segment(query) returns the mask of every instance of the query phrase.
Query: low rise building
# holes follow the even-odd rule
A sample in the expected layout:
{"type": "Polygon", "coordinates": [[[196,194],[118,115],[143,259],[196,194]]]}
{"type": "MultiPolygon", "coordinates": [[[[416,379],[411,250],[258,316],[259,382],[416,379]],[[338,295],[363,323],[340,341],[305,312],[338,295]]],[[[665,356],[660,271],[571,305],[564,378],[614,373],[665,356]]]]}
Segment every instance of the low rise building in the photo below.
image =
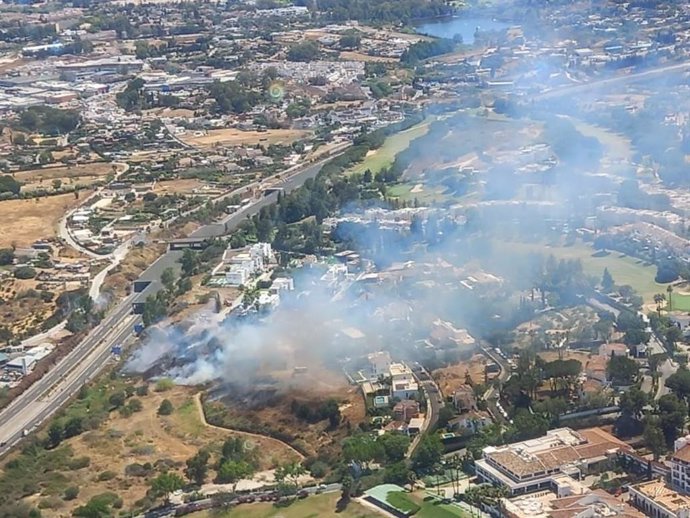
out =
{"type": "Polygon", "coordinates": [[[372,380],[377,380],[382,376],[388,376],[390,372],[389,370],[392,363],[390,355],[387,351],[377,351],[379,352],[372,353],[367,356],[369,367],[368,377],[372,380]]]}
{"type": "Polygon", "coordinates": [[[511,499],[503,499],[503,505],[504,514],[508,518],[641,518],[645,516],[628,504],[600,489],[591,491],[581,486],[572,488],[574,492],[569,496],[558,498],[556,494],[550,492],[545,494],[527,495],[511,499]]]}
{"type": "Polygon", "coordinates": [[[413,400],[402,400],[395,405],[393,409],[393,416],[394,420],[399,421],[403,421],[409,423],[411,419],[419,417],[420,413],[420,406],[418,402],[413,400]]]}
{"type": "Polygon", "coordinates": [[[485,411],[480,411],[472,410],[454,418],[448,422],[448,427],[453,430],[461,432],[467,432],[476,433],[493,422],[491,416],[485,411]]]}
{"type": "Polygon", "coordinates": [[[453,395],[453,402],[456,408],[460,412],[465,412],[475,410],[477,409],[477,402],[473,387],[467,384],[464,384],[457,388],[453,395]]]}
{"type": "Polygon", "coordinates": [[[686,518],[690,517],[690,497],[682,494],[670,487],[662,480],[654,480],[631,486],[629,487],[630,503],[640,510],[647,516],[653,518],[686,518]]]}
{"type": "Polygon", "coordinates": [[[403,400],[407,399],[411,399],[417,395],[419,389],[418,384],[412,372],[407,365],[400,363],[394,363],[389,366],[389,374],[391,378],[391,397],[403,400]]]}
{"type": "Polygon", "coordinates": [[[669,461],[671,469],[671,486],[675,489],[685,493],[690,493],[690,435],[677,439],[674,443],[674,452],[669,461]]]}
{"type": "Polygon", "coordinates": [[[557,487],[556,478],[565,475],[571,478],[580,479],[592,469],[620,451],[631,450],[630,446],[600,428],[593,428],[576,431],[569,428],[561,428],[548,431],[546,435],[535,439],[499,447],[490,446],[483,450],[483,457],[475,462],[476,472],[481,480],[506,488],[510,495],[518,495],[557,487]]]}

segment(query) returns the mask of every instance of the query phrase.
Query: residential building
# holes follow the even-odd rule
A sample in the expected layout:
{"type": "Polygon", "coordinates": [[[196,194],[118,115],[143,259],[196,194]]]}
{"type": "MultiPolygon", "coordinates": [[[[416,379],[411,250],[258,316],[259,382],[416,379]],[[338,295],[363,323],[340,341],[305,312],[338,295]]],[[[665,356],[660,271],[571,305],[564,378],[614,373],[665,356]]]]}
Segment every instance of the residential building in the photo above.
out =
{"type": "Polygon", "coordinates": [[[472,410],[456,417],[449,421],[448,424],[449,428],[461,432],[467,432],[476,433],[493,422],[491,416],[485,411],[480,411],[472,410]]]}
{"type": "Polygon", "coordinates": [[[385,351],[379,351],[368,355],[367,359],[369,363],[369,368],[368,377],[372,380],[377,380],[381,376],[388,376],[390,367],[392,362],[389,352],[385,351]]]}
{"type": "Polygon", "coordinates": [[[506,518],[610,518],[616,517],[621,518],[641,518],[645,516],[628,504],[600,489],[592,491],[585,487],[573,487],[573,494],[558,498],[556,494],[550,492],[533,495],[525,495],[516,498],[503,500],[503,508],[506,518]]]}
{"type": "Polygon", "coordinates": [[[391,378],[391,397],[403,400],[412,398],[417,395],[419,390],[417,382],[408,366],[402,363],[394,363],[389,366],[389,374],[391,378]]]}
{"type": "Polygon", "coordinates": [[[423,427],[424,419],[417,417],[419,418],[414,418],[409,421],[407,428],[407,435],[416,435],[420,433],[423,427]]]}
{"type": "Polygon", "coordinates": [[[576,431],[569,428],[561,428],[548,431],[546,435],[535,439],[499,447],[490,446],[483,450],[483,458],[475,462],[477,475],[483,481],[505,487],[512,496],[557,487],[556,478],[566,474],[569,478],[579,479],[591,469],[618,452],[630,450],[630,446],[600,428],[593,428],[576,431]]]}
{"type": "Polygon", "coordinates": [[[411,419],[419,417],[420,411],[420,406],[418,402],[413,400],[402,400],[395,405],[393,409],[393,416],[394,420],[399,421],[403,421],[409,423],[411,419]]]}
{"type": "Polygon", "coordinates": [[[671,468],[671,477],[670,481],[673,488],[684,493],[690,493],[690,435],[677,439],[674,443],[674,452],[669,461],[671,468]]]}
{"type": "Polygon", "coordinates": [[[452,323],[438,319],[432,323],[429,341],[432,345],[440,347],[446,347],[451,346],[463,348],[473,348],[475,344],[474,338],[470,335],[466,329],[459,329],[454,327],[452,323]]]}
{"type": "Polygon", "coordinates": [[[259,294],[257,301],[258,310],[261,312],[269,312],[277,308],[280,302],[280,296],[276,293],[271,293],[265,290],[261,290],[259,294]]]}
{"type": "Polygon", "coordinates": [[[465,412],[475,410],[477,410],[477,403],[476,396],[474,392],[474,389],[471,385],[465,384],[457,388],[453,395],[453,402],[456,408],[460,412],[465,412]]]}
{"type": "MultiPolygon", "coordinates": [[[[266,270],[266,265],[272,260],[273,256],[270,243],[257,243],[239,252],[230,248],[225,251],[221,263],[213,270],[213,275],[222,275],[224,279],[224,284],[232,286],[238,286],[245,285],[253,276],[261,273],[266,270]]],[[[278,286],[289,288],[289,285],[281,281],[278,286]]]]}
{"type": "Polygon", "coordinates": [[[663,480],[654,480],[635,485],[629,487],[630,503],[642,511],[647,517],[654,518],[686,518],[690,517],[690,497],[682,494],[667,486],[663,480]]]}

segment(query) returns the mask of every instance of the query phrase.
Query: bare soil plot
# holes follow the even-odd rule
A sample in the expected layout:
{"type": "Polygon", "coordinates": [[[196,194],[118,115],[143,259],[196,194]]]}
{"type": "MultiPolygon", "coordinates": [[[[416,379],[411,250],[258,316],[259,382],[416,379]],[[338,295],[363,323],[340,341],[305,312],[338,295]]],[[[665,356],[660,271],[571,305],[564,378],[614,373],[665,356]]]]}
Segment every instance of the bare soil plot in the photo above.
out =
{"type": "Polygon", "coordinates": [[[466,379],[468,374],[474,384],[481,384],[485,383],[485,366],[489,360],[482,354],[474,354],[471,358],[454,365],[435,370],[432,375],[437,382],[441,391],[445,395],[451,395],[460,386],[466,384],[466,379]]]}
{"type": "Polygon", "coordinates": [[[60,166],[54,166],[16,172],[13,176],[18,181],[25,183],[34,183],[43,180],[47,180],[60,179],[64,180],[73,178],[92,177],[102,177],[114,172],[113,164],[106,162],[93,162],[95,163],[60,166]]]}
{"type": "Polygon", "coordinates": [[[3,224],[0,228],[0,248],[10,246],[14,243],[19,247],[27,247],[37,240],[56,236],[58,223],[65,213],[80,204],[82,200],[92,194],[87,191],[81,191],[78,200],[72,193],[33,199],[0,201],[0,220],[3,224]]]}
{"type": "Polygon", "coordinates": [[[200,147],[212,147],[217,145],[234,146],[252,145],[261,144],[267,146],[273,144],[282,144],[287,145],[310,135],[311,132],[302,130],[280,129],[274,129],[263,132],[255,131],[245,131],[234,128],[211,130],[201,136],[196,136],[191,132],[187,134],[180,136],[181,140],[190,145],[200,147]]]}
{"type": "Polygon", "coordinates": [[[40,189],[52,189],[52,182],[56,180],[61,181],[63,185],[71,185],[78,184],[82,186],[89,186],[104,179],[107,175],[114,172],[113,165],[105,162],[99,162],[90,164],[83,164],[72,166],[64,166],[40,168],[26,171],[21,171],[14,174],[15,179],[23,183],[23,191],[28,191],[40,189]]]}
{"type": "Polygon", "coordinates": [[[159,195],[166,194],[191,194],[205,185],[205,183],[196,179],[179,179],[175,180],[157,181],[154,187],[154,192],[159,195]]]}

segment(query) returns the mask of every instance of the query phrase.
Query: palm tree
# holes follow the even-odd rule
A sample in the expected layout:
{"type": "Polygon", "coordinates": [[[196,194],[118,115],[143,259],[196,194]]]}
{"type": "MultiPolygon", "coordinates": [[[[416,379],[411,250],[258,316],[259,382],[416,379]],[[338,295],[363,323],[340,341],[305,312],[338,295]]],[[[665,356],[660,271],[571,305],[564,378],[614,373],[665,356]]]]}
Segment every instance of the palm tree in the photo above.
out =
{"type": "Polygon", "coordinates": [[[666,296],[662,293],[659,293],[654,295],[654,301],[656,304],[657,308],[657,312],[660,317],[660,313],[662,305],[666,300],[666,296]]]}
{"type": "Polygon", "coordinates": [[[669,285],[666,290],[668,294],[668,311],[670,312],[672,309],[672,295],[673,289],[672,285],[669,284],[669,285]]]}

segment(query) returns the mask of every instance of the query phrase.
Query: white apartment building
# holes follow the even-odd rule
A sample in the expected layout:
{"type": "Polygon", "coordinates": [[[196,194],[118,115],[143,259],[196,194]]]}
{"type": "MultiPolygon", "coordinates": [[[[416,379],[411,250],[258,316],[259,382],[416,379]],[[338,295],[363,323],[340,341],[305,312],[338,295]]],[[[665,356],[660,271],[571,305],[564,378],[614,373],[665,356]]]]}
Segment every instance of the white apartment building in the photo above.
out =
{"type": "Polygon", "coordinates": [[[391,397],[403,400],[413,398],[418,394],[419,386],[412,372],[407,365],[400,363],[392,363],[389,367],[389,374],[391,378],[391,397]]]}
{"type": "Polygon", "coordinates": [[[270,243],[257,243],[238,253],[229,248],[224,253],[222,261],[214,271],[214,274],[220,273],[224,275],[227,284],[233,286],[238,286],[245,285],[253,276],[264,272],[268,263],[272,260],[273,255],[270,243]]]}
{"type": "Polygon", "coordinates": [[[671,484],[674,489],[684,493],[690,493],[690,435],[676,439],[674,443],[674,453],[670,459],[671,473],[671,484]]]}

